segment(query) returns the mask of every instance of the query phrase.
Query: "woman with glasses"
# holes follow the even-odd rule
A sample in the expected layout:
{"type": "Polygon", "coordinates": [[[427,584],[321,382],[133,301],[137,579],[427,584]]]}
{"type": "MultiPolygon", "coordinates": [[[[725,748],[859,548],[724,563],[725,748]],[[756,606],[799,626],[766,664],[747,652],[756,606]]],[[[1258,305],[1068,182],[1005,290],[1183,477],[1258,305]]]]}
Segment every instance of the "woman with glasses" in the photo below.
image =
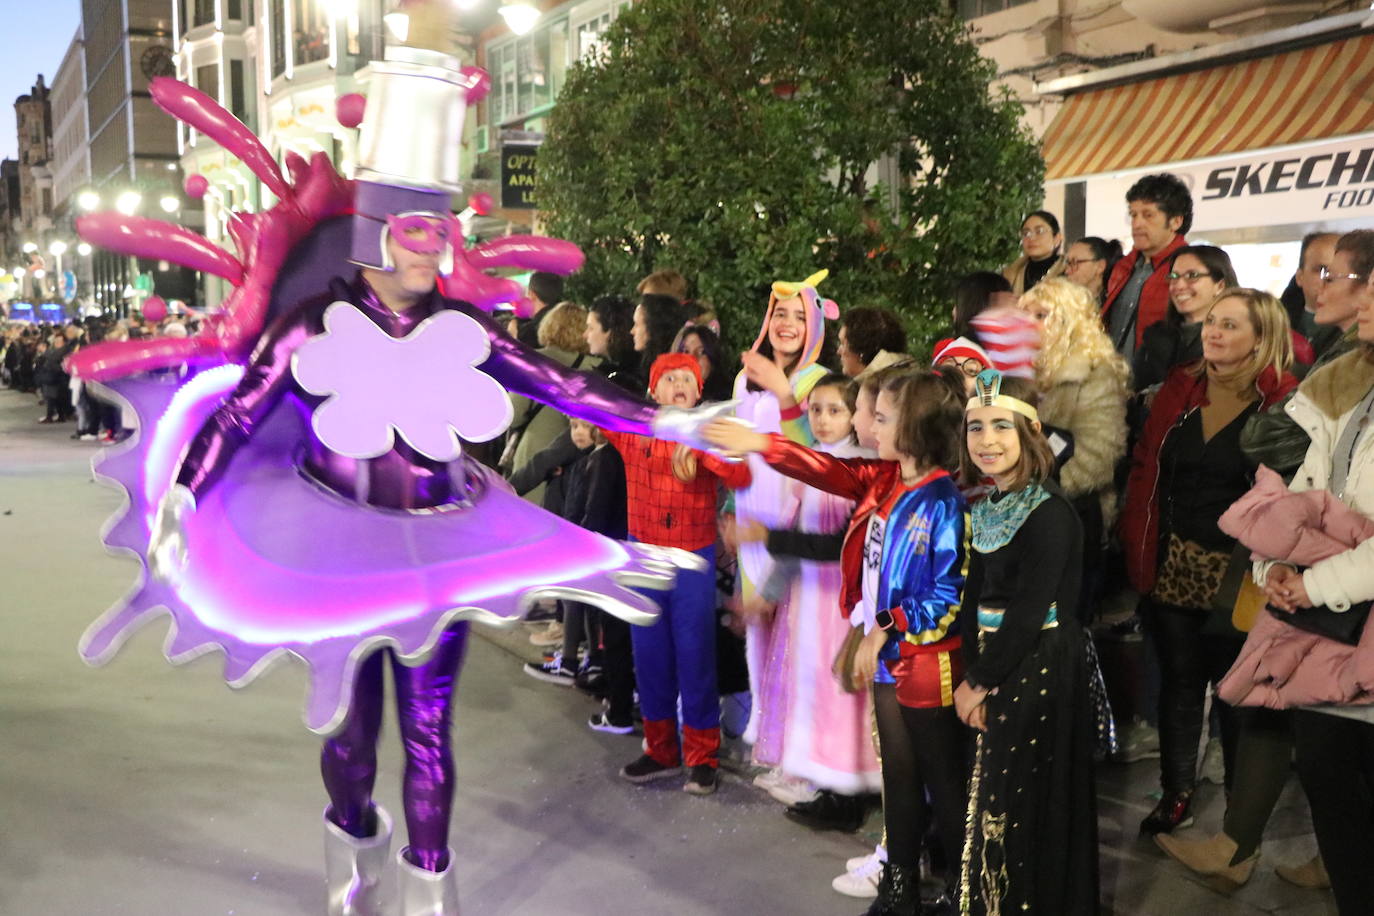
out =
{"type": "Polygon", "coordinates": [[[1028,215],[1021,225],[1020,244],[1024,254],[1004,269],[1003,275],[1011,285],[1013,293],[1019,296],[1044,279],[1060,276],[1065,270],[1064,258],[1059,254],[1063,240],[1058,219],[1048,211],[1038,210],[1028,215]]]}
{"type": "Polygon", "coordinates": [[[1231,260],[1223,249],[1207,245],[1192,245],[1181,248],[1175,253],[1169,274],[1170,307],[1165,321],[1157,322],[1145,330],[1141,345],[1134,357],[1132,369],[1133,387],[1137,393],[1158,386],[1175,365],[1197,361],[1202,355],[1201,331],[1203,318],[1222,290],[1239,285],[1231,260]]]}
{"type": "Polygon", "coordinates": [[[1123,253],[1120,242],[1116,240],[1105,240],[1099,237],[1085,237],[1070,245],[1064,257],[1065,270],[1063,275],[1070,280],[1088,289],[1100,307],[1104,304],[1106,289],[1106,279],[1123,253]]]}

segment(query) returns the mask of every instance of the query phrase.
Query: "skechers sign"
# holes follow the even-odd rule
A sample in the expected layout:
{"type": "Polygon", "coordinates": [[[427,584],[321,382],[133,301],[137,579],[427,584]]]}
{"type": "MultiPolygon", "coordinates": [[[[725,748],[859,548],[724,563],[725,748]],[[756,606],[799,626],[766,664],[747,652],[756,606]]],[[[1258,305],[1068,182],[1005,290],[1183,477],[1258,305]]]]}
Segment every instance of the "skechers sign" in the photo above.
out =
{"type": "Polygon", "coordinates": [[[1130,238],[1125,223],[1125,191],[1143,175],[1164,172],[1175,174],[1192,188],[1195,208],[1193,234],[1252,227],[1309,225],[1349,219],[1374,220],[1374,133],[1359,136],[1201,160],[1158,165],[1086,179],[1086,234],[1130,238]]]}

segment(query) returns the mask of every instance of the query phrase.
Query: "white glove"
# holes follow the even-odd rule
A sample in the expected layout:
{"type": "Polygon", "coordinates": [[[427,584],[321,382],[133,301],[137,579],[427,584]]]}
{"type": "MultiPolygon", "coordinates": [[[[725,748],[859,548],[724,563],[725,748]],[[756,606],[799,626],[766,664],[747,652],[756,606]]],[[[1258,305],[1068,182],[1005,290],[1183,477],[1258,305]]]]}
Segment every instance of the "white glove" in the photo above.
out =
{"type": "Polygon", "coordinates": [[[165,583],[175,582],[186,563],[187,550],[185,533],[187,522],[196,510],[196,500],[190,490],[183,485],[177,484],[172,486],[162,498],[152,528],[148,551],[148,564],[151,577],[165,583]]]}
{"type": "Polygon", "coordinates": [[[664,406],[659,408],[650,425],[655,438],[682,444],[705,451],[718,451],[701,437],[701,430],[714,419],[732,417],[740,400],[731,400],[709,405],[690,408],[664,406]]]}

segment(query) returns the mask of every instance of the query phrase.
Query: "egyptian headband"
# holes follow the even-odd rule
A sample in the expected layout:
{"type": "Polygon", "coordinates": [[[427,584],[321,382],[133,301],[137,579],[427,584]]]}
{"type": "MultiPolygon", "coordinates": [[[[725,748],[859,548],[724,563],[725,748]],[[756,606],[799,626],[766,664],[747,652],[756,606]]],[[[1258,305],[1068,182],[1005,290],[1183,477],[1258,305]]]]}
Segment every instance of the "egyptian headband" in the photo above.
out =
{"type": "Polygon", "coordinates": [[[1021,414],[1035,423],[1039,422],[1038,412],[1035,407],[1023,400],[1001,393],[1003,375],[995,369],[985,369],[974,379],[975,395],[967,401],[966,410],[985,407],[999,407],[1021,414]]]}

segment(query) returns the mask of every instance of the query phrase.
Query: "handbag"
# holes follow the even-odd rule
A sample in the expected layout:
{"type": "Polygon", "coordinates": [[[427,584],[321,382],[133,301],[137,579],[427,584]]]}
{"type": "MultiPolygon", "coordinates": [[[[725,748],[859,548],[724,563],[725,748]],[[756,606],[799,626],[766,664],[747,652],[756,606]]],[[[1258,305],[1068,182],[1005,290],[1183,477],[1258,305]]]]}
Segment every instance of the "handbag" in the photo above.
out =
{"type": "Polygon", "coordinates": [[[1366,601],[1353,604],[1346,612],[1335,611],[1326,606],[1299,608],[1290,613],[1269,605],[1265,607],[1275,618],[1298,629],[1325,637],[1349,645],[1358,645],[1373,602],[1366,601]]]}
{"type": "Polygon", "coordinates": [[[850,693],[860,693],[867,689],[867,685],[855,685],[853,680],[854,670],[854,660],[858,649],[865,635],[863,626],[852,626],[840,646],[832,663],[831,670],[844,691],[850,693]]]}
{"type": "Polygon", "coordinates": [[[1167,538],[1164,554],[1151,594],[1156,600],[1176,607],[1206,609],[1211,607],[1219,592],[1231,561],[1231,553],[1207,549],[1192,541],[1187,541],[1170,532],[1167,538]]]}
{"type": "Polygon", "coordinates": [[[1225,575],[1210,607],[1215,624],[1208,629],[1225,632],[1232,629],[1245,633],[1252,629],[1260,611],[1266,606],[1267,600],[1263,590],[1255,583],[1252,574],[1251,551],[1238,542],[1229,559],[1225,575]]]}

